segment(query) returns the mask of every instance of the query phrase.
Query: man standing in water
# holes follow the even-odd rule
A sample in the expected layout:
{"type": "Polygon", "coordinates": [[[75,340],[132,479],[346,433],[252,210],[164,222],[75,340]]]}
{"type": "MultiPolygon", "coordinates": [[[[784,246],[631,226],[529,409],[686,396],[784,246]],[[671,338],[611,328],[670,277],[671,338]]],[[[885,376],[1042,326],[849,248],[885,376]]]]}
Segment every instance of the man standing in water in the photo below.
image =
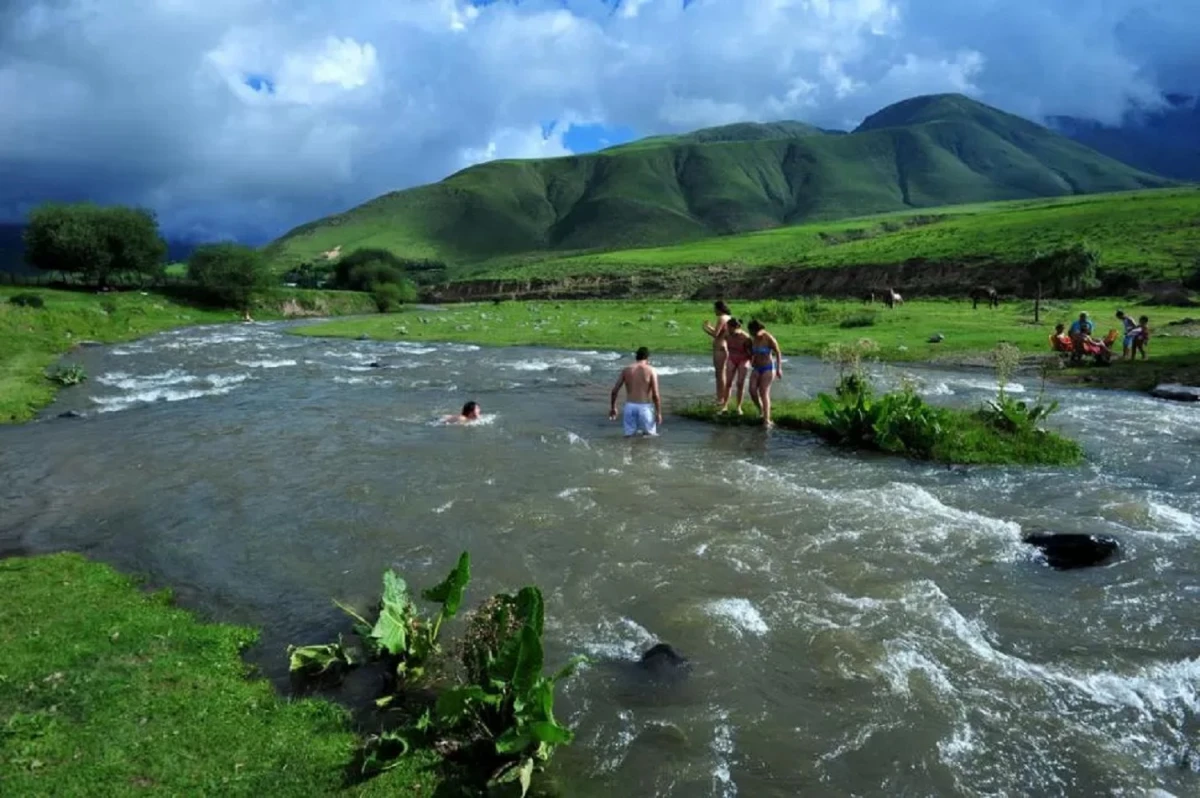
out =
{"type": "Polygon", "coordinates": [[[657,426],[662,423],[661,402],[657,372],[649,365],[649,351],[645,346],[636,350],[636,363],[624,368],[612,390],[609,417],[611,421],[617,418],[617,401],[622,385],[626,391],[626,403],[624,407],[623,425],[625,437],[630,437],[638,433],[645,435],[657,435],[657,426]]]}

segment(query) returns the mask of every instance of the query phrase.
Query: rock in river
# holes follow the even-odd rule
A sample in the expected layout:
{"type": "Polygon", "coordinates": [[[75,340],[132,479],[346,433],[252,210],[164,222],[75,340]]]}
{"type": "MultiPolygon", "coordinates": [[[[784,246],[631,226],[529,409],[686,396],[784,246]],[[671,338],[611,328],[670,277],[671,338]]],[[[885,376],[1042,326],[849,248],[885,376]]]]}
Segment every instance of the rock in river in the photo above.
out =
{"type": "Polygon", "coordinates": [[[1036,533],[1025,536],[1023,542],[1040,549],[1051,567],[1062,570],[1100,565],[1112,558],[1119,552],[1119,544],[1117,540],[1109,536],[1078,533],[1036,533]]]}
{"type": "Polygon", "coordinates": [[[1200,387],[1172,383],[1172,384],[1160,384],[1151,391],[1151,395],[1156,397],[1170,400],[1192,402],[1200,401],[1200,387]]]}
{"type": "Polygon", "coordinates": [[[644,653],[638,663],[641,667],[656,675],[664,674],[686,669],[690,667],[688,660],[669,644],[658,643],[644,653]]]}

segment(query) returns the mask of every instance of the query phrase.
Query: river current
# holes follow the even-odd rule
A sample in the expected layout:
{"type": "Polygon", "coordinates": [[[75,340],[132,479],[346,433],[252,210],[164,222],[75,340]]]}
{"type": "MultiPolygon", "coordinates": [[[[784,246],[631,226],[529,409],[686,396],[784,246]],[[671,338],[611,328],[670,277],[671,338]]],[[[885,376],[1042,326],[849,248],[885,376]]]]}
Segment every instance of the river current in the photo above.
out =
{"type": "MultiPolygon", "coordinates": [[[[287,335],[283,323],[173,330],[135,343],[80,351],[90,381],[64,391],[38,422],[0,430],[0,552],[81,551],[176,590],[182,603],[213,619],[256,625],[264,632],[253,657],[274,678],[284,673],[286,644],[327,641],[347,627],[330,598],[368,605],[389,565],[418,587],[437,582],[466,548],[474,561],[468,603],[534,582],[546,593],[548,667],[582,652],[596,659],[562,688],[558,713],[577,730],[577,743],[559,752],[551,771],[568,796],[1008,795],[1200,795],[1200,424],[1200,409],[1130,394],[1054,388],[1064,407],[1050,423],[1084,443],[1088,461],[1079,469],[950,468],[841,451],[789,432],[720,428],[668,417],[660,439],[627,441],[606,417],[608,391],[626,354],[303,338],[287,335]],[[1046,567],[1019,538],[1036,530],[1107,533],[1122,540],[1123,558],[1106,567],[1059,573],[1046,567]],[[622,667],[659,639],[673,644],[694,662],[690,677],[676,685],[641,685],[622,667]],[[469,398],[481,402],[485,420],[468,428],[437,423],[469,398]]],[[[976,405],[996,389],[988,372],[914,371],[933,402],[976,405]]],[[[655,357],[666,399],[710,393],[712,383],[704,357],[655,357]]],[[[833,376],[818,362],[793,358],[777,395],[808,395],[831,386],[833,376]]],[[[1023,378],[1013,390],[1033,394],[1038,384],[1023,378]]]]}

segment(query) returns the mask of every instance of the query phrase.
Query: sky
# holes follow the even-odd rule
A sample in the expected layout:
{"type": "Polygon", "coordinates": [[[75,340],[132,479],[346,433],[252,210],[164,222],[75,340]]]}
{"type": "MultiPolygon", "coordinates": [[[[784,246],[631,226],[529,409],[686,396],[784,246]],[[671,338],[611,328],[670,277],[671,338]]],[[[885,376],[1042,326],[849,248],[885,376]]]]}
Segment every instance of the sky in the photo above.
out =
{"type": "Polygon", "coordinates": [[[440,179],[468,165],[495,158],[556,156],[590,151],[638,137],[741,121],[797,120],[844,130],[889,103],[922,93],[958,92],[1036,120],[1061,113],[1115,123],[1130,106],[1154,106],[1166,91],[1200,94],[1200,1],[1180,0],[340,0],[0,0],[0,221],[17,221],[41,200],[124,202],[156,210],[166,235],[176,239],[266,241],[294,226],[389,192],[440,179]]]}

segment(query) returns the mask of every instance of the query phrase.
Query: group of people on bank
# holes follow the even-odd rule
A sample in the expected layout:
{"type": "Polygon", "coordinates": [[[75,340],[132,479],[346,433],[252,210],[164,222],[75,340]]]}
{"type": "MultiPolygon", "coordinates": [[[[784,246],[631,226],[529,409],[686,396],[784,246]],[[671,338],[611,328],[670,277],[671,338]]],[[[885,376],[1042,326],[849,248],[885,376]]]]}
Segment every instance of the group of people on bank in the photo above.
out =
{"type": "Polygon", "coordinates": [[[1094,337],[1095,325],[1090,319],[1088,313],[1084,312],[1068,328],[1062,323],[1057,324],[1054,332],[1050,337],[1050,346],[1055,351],[1068,354],[1071,362],[1078,363],[1086,356],[1093,357],[1098,363],[1106,363],[1111,360],[1116,339],[1122,338],[1122,359],[1136,359],[1139,353],[1146,360],[1146,345],[1150,337],[1149,317],[1142,315],[1136,322],[1119,308],[1114,316],[1123,324],[1123,331],[1112,329],[1102,340],[1094,337]]]}

